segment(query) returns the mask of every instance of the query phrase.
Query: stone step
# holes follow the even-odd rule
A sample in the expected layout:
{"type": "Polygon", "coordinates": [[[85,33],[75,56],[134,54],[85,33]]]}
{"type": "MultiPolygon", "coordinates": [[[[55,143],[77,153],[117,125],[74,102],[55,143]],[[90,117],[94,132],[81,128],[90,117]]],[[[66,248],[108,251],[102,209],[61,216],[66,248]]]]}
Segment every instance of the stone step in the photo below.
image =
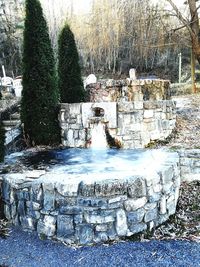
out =
{"type": "Polygon", "coordinates": [[[20,125],[21,121],[19,120],[3,120],[2,122],[5,127],[11,127],[20,125]]]}
{"type": "Polygon", "coordinates": [[[10,115],[10,119],[13,120],[20,120],[20,114],[16,112],[16,113],[10,115]]]}

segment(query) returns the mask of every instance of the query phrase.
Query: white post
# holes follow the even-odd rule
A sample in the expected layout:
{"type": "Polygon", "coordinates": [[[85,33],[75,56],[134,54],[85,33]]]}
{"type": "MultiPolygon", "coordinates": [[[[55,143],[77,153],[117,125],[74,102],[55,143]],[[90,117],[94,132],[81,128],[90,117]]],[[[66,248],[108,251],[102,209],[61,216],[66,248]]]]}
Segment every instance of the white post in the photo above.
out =
{"type": "Polygon", "coordinates": [[[129,75],[130,79],[136,80],[136,69],[132,68],[129,70],[129,75]]]}
{"type": "Polygon", "coordinates": [[[181,53],[178,54],[179,60],[179,83],[181,83],[181,79],[182,65],[182,57],[181,53]]]}
{"type": "Polygon", "coordinates": [[[7,77],[6,76],[4,65],[2,65],[3,77],[7,77]]]}

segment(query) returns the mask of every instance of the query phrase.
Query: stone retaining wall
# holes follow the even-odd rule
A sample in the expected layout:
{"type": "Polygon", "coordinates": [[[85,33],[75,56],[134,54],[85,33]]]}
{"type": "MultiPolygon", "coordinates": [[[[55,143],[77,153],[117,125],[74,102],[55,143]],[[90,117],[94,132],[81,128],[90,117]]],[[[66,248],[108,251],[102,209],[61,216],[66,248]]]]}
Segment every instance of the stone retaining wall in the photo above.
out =
{"type": "Polygon", "coordinates": [[[20,103],[21,102],[17,99],[10,99],[6,100],[0,100],[0,117],[2,120],[5,119],[9,118],[9,115],[14,112],[13,111],[17,110],[20,103]]]}
{"type": "Polygon", "coordinates": [[[200,182],[200,149],[186,149],[179,151],[180,160],[180,164],[181,176],[182,181],[188,181],[199,180],[200,182]]]}
{"type": "Polygon", "coordinates": [[[166,161],[154,170],[151,165],[146,171],[142,170],[137,173],[130,173],[126,172],[119,174],[113,173],[95,174],[95,181],[90,180],[94,178],[94,174],[89,174],[77,175],[48,173],[44,171],[31,171],[24,173],[15,173],[5,175],[3,181],[3,198],[5,202],[5,212],[6,218],[14,224],[19,225],[24,229],[33,231],[36,230],[41,238],[45,237],[82,245],[103,242],[110,240],[116,240],[121,237],[128,236],[149,229],[151,229],[167,220],[169,216],[175,213],[180,184],[179,159],[176,153],[169,153],[166,161]]]}
{"type": "Polygon", "coordinates": [[[157,101],[145,101],[123,102],[115,103],[117,102],[82,103],[68,104],[61,104],[60,113],[60,119],[62,142],[63,145],[69,147],[89,147],[92,141],[91,138],[91,132],[93,128],[95,120],[99,120],[99,122],[105,124],[112,138],[124,148],[142,148],[152,141],[159,140],[163,140],[170,135],[175,127],[176,120],[175,107],[175,102],[168,100],[161,100],[157,101]],[[96,107],[104,110],[104,115],[100,117],[96,117],[93,111],[96,107]]]}
{"type": "Polygon", "coordinates": [[[171,95],[170,90],[170,80],[150,79],[132,79],[128,78],[125,80],[111,80],[113,79],[99,81],[98,83],[87,85],[86,89],[88,94],[88,102],[125,102],[155,100],[169,100],[171,95]]]}

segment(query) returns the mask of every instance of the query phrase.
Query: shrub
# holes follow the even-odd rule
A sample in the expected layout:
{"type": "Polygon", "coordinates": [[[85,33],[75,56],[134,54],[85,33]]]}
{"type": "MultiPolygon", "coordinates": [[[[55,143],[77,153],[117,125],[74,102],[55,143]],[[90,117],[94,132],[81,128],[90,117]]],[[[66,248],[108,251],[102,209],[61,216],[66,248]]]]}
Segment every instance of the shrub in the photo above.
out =
{"type": "Polygon", "coordinates": [[[60,132],[58,120],[58,109],[57,107],[59,99],[59,95],[57,85],[57,79],[56,75],[54,57],[48,32],[47,24],[43,16],[41,5],[39,0],[26,0],[26,13],[24,35],[23,66],[23,85],[21,105],[21,119],[24,126],[24,133],[26,141],[31,145],[48,145],[60,143],[60,132]]]}
{"type": "Polygon", "coordinates": [[[58,81],[60,94],[61,98],[61,102],[68,103],[75,103],[84,101],[84,91],[83,84],[81,76],[81,71],[79,63],[79,58],[77,49],[73,34],[68,24],[66,24],[61,31],[59,36],[58,43],[58,81]]]}

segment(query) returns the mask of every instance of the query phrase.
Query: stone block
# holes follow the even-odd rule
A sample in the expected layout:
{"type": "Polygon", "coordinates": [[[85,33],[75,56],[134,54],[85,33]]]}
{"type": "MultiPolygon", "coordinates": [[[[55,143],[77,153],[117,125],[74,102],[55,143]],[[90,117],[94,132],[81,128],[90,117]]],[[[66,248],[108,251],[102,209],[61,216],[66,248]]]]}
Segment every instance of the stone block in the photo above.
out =
{"type": "Polygon", "coordinates": [[[149,203],[151,203],[158,202],[160,199],[161,195],[160,191],[159,193],[155,193],[149,196],[148,199],[149,203]]]}
{"type": "Polygon", "coordinates": [[[37,211],[41,209],[41,205],[40,204],[36,202],[32,202],[32,204],[33,210],[37,211]]]}
{"type": "Polygon", "coordinates": [[[137,210],[136,211],[130,212],[129,211],[127,218],[128,218],[128,222],[131,223],[138,223],[142,221],[144,216],[145,212],[143,208],[137,210]]]}
{"type": "Polygon", "coordinates": [[[62,195],[62,196],[69,197],[77,196],[78,195],[78,191],[79,183],[80,182],[71,180],[69,181],[67,182],[69,183],[62,183],[58,181],[56,184],[55,188],[57,189],[58,193],[62,195]]]}
{"type": "Polygon", "coordinates": [[[17,199],[20,200],[28,201],[30,198],[30,193],[26,190],[19,190],[21,191],[17,191],[16,196],[17,194],[17,199]]]}
{"type": "Polygon", "coordinates": [[[165,204],[167,204],[166,200],[166,196],[162,196],[161,200],[160,201],[160,214],[165,214],[167,211],[167,205],[165,204]]]}
{"type": "Polygon", "coordinates": [[[110,210],[99,213],[96,211],[91,211],[93,212],[87,211],[84,212],[84,217],[87,223],[92,224],[102,224],[109,223],[115,221],[115,215],[113,211],[108,211],[110,210]]]}
{"type": "Polygon", "coordinates": [[[74,223],[78,225],[78,224],[82,224],[83,222],[83,215],[81,214],[77,214],[79,215],[74,215],[74,223]]]}
{"type": "Polygon", "coordinates": [[[143,198],[133,199],[129,199],[124,202],[124,204],[125,210],[129,212],[132,211],[136,210],[140,208],[144,207],[144,206],[147,202],[147,198],[145,197],[141,197],[143,198]]]}
{"type": "Polygon", "coordinates": [[[97,197],[102,196],[109,196],[122,195],[127,193],[127,183],[125,182],[115,180],[111,180],[107,179],[109,180],[99,182],[101,181],[96,182],[95,187],[95,194],[97,197]]]}
{"type": "Polygon", "coordinates": [[[173,182],[169,182],[168,184],[164,184],[163,187],[163,192],[166,194],[168,194],[172,191],[173,187],[173,182]]]}
{"type": "Polygon", "coordinates": [[[116,231],[119,237],[120,236],[126,236],[127,232],[128,232],[127,219],[125,211],[122,209],[120,209],[116,211],[116,231]]]}
{"type": "Polygon", "coordinates": [[[12,203],[10,207],[10,211],[11,217],[12,219],[15,218],[16,214],[17,216],[17,207],[15,202],[13,203],[12,203]]]}
{"type": "Polygon", "coordinates": [[[145,102],[141,101],[134,101],[134,108],[137,110],[142,110],[143,108],[143,103],[145,102]]]}
{"type": "Polygon", "coordinates": [[[57,218],[57,235],[59,238],[63,238],[63,239],[68,237],[68,236],[73,234],[74,232],[73,216],[67,215],[58,215],[57,218]]]}
{"type": "Polygon", "coordinates": [[[99,224],[101,225],[96,225],[96,231],[99,232],[105,232],[109,229],[108,228],[107,224],[99,224]]]}
{"type": "Polygon", "coordinates": [[[134,103],[132,102],[121,102],[117,103],[117,111],[121,113],[129,113],[134,111],[134,103]]]}
{"type": "Polygon", "coordinates": [[[167,214],[163,214],[162,216],[161,214],[156,222],[156,225],[159,225],[167,221],[169,217],[169,215],[167,214]]]}
{"type": "Polygon", "coordinates": [[[79,115],[81,112],[81,103],[73,103],[69,105],[69,113],[75,115],[79,115]]]}
{"type": "Polygon", "coordinates": [[[151,210],[156,208],[157,207],[157,203],[150,203],[148,202],[145,206],[145,210],[151,210]]]}
{"type": "Polygon", "coordinates": [[[175,214],[176,210],[176,205],[175,200],[168,201],[167,199],[167,207],[168,215],[172,215],[175,214]]]}
{"type": "Polygon", "coordinates": [[[41,204],[43,203],[43,190],[41,186],[41,184],[36,183],[32,183],[31,191],[29,192],[31,192],[30,199],[35,202],[37,202],[41,204]]]}
{"type": "Polygon", "coordinates": [[[6,218],[6,219],[10,221],[12,217],[11,216],[11,211],[10,204],[5,204],[4,207],[4,214],[6,218]]]}
{"type": "Polygon", "coordinates": [[[149,110],[151,109],[147,110],[144,110],[144,114],[143,117],[144,119],[153,118],[154,114],[154,110],[149,110]]]}
{"type": "Polygon", "coordinates": [[[127,200],[127,196],[125,194],[124,196],[120,196],[112,198],[108,200],[108,204],[111,204],[119,202],[126,200],[127,200]]]}
{"type": "Polygon", "coordinates": [[[107,206],[107,200],[102,198],[78,198],[78,205],[88,207],[97,207],[106,208],[107,206]]]}
{"type": "Polygon", "coordinates": [[[146,230],[147,229],[147,225],[144,223],[133,223],[135,224],[131,224],[129,228],[132,233],[133,234],[141,232],[146,230]]]}
{"type": "Polygon", "coordinates": [[[142,131],[142,127],[141,123],[132,123],[129,127],[129,131],[140,132],[137,134],[140,134],[141,129],[142,131]]]}
{"type": "Polygon", "coordinates": [[[155,130],[151,132],[150,135],[150,139],[153,140],[158,140],[160,137],[160,132],[157,130],[155,130]]]}
{"type": "Polygon", "coordinates": [[[17,211],[20,216],[25,216],[26,212],[25,201],[21,200],[19,201],[18,202],[17,211]]]}
{"type": "Polygon", "coordinates": [[[154,221],[150,221],[148,224],[148,227],[149,231],[153,231],[151,230],[153,229],[155,225],[154,221]]]}
{"type": "Polygon", "coordinates": [[[10,203],[10,195],[11,187],[9,183],[4,180],[3,179],[2,186],[2,197],[3,199],[6,203],[10,203]]]}
{"type": "Polygon", "coordinates": [[[78,195],[86,197],[94,196],[95,190],[95,188],[94,183],[90,184],[87,184],[82,181],[83,182],[80,182],[78,189],[78,195]]]}
{"type": "Polygon", "coordinates": [[[127,193],[128,191],[128,197],[133,198],[138,198],[146,196],[146,185],[143,177],[134,177],[128,180],[127,193]]]}
{"type": "Polygon", "coordinates": [[[51,211],[55,209],[55,192],[53,188],[52,191],[46,190],[44,190],[44,205],[43,203],[44,210],[51,211]]]}
{"type": "Polygon", "coordinates": [[[92,243],[92,242],[94,238],[94,230],[92,226],[88,224],[83,224],[76,227],[76,239],[80,241],[78,242],[83,245],[86,245],[92,243]]]}
{"type": "Polygon", "coordinates": [[[35,221],[32,217],[24,216],[20,216],[19,218],[21,225],[23,228],[24,229],[26,229],[34,231],[36,228],[36,219],[35,221]]]}
{"type": "Polygon", "coordinates": [[[160,171],[161,176],[161,180],[163,184],[167,184],[172,181],[174,173],[173,167],[171,166],[163,166],[161,172],[160,171]]]}
{"type": "Polygon", "coordinates": [[[71,206],[61,206],[59,210],[60,215],[61,214],[70,215],[74,215],[81,214],[82,212],[82,208],[77,206],[72,207],[74,206],[69,207],[71,206]]]}
{"type": "Polygon", "coordinates": [[[55,235],[56,227],[56,218],[52,216],[46,215],[45,215],[43,219],[39,219],[37,226],[37,231],[40,236],[44,235],[48,237],[54,236],[55,235]]]}
{"type": "Polygon", "coordinates": [[[108,236],[106,232],[99,232],[95,234],[94,241],[95,243],[99,243],[108,241],[108,236]]]}
{"type": "Polygon", "coordinates": [[[152,110],[156,109],[156,102],[154,101],[144,101],[144,109],[148,110],[152,110]]]}
{"type": "Polygon", "coordinates": [[[85,129],[81,130],[83,129],[79,129],[79,133],[78,136],[79,134],[79,139],[84,140],[85,142],[86,137],[86,133],[85,129]]]}
{"type": "Polygon", "coordinates": [[[154,193],[158,193],[161,192],[162,188],[161,184],[159,183],[154,185],[153,184],[153,189],[154,193]]]}
{"type": "Polygon", "coordinates": [[[144,221],[147,222],[154,220],[158,219],[157,218],[158,212],[157,213],[157,208],[156,208],[154,209],[153,209],[146,211],[145,218],[144,216],[144,221]]]}

